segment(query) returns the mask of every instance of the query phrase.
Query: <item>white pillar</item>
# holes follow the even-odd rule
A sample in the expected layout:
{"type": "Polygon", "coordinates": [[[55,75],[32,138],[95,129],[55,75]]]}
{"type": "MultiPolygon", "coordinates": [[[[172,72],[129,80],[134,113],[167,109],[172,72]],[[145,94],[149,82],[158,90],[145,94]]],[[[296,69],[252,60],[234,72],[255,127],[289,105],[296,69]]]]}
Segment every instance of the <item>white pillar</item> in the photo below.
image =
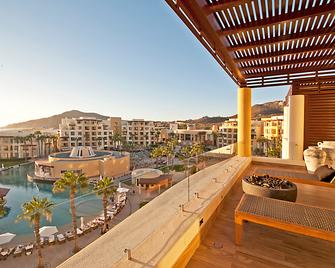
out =
{"type": "Polygon", "coordinates": [[[289,106],[284,106],[284,115],[283,126],[282,145],[282,159],[289,159],[289,141],[288,143],[289,137],[289,106]]]}
{"type": "Polygon", "coordinates": [[[283,151],[283,158],[294,160],[303,160],[304,133],[304,95],[294,95],[289,97],[289,106],[286,110],[286,118],[284,109],[284,120],[287,120],[289,122],[284,122],[284,128],[283,151]]]}

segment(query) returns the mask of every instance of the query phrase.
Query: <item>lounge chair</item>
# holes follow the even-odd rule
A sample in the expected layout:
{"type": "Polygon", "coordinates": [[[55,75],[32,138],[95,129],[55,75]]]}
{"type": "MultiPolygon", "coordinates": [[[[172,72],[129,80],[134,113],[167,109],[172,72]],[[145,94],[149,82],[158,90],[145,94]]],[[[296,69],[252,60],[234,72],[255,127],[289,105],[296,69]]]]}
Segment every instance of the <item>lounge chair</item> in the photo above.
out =
{"type": "Polygon", "coordinates": [[[64,243],[66,240],[63,234],[58,234],[57,237],[57,241],[60,243],[64,243]]]}
{"type": "Polygon", "coordinates": [[[85,234],[91,231],[92,230],[90,226],[86,224],[87,225],[85,225],[81,228],[80,228],[83,232],[85,234]]]}
{"type": "Polygon", "coordinates": [[[69,240],[72,240],[74,237],[73,233],[71,232],[73,231],[68,231],[65,233],[65,237],[69,240]]]}
{"type": "Polygon", "coordinates": [[[32,243],[28,244],[26,247],[25,245],[25,250],[32,250],[34,246],[34,245],[35,244],[32,243]]]}
{"type": "Polygon", "coordinates": [[[55,239],[55,235],[52,235],[48,237],[48,244],[50,245],[55,244],[56,240],[55,239]]]}
{"type": "Polygon", "coordinates": [[[78,227],[76,231],[78,236],[82,236],[83,235],[83,231],[80,229],[78,227]]]}
{"type": "Polygon", "coordinates": [[[22,255],[24,247],[23,245],[18,245],[15,249],[13,255],[14,253],[14,257],[17,257],[22,255]]]}
{"type": "Polygon", "coordinates": [[[13,253],[15,249],[16,248],[13,247],[9,248],[9,255],[13,253]]]}
{"type": "Polygon", "coordinates": [[[0,251],[0,255],[2,260],[4,260],[9,256],[10,252],[10,250],[8,249],[4,249],[0,251]]]}

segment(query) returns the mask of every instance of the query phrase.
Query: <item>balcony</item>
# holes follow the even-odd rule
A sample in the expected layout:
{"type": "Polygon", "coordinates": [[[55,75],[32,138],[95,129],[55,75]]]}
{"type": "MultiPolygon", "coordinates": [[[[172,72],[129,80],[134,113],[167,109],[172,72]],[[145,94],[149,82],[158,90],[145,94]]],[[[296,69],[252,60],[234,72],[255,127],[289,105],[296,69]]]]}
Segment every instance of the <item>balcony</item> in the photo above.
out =
{"type": "MultiPolygon", "coordinates": [[[[243,194],[241,187],[241,178],[246,175],[261,173],[288,178],[297,185],[298,195],[296,203],[334,210],[335,206],[335,186],[310,179],[302,160],[303,150],[319,141],[335,139],[333,108],[335,104],[335,70],[333,27],[335,4],[331,1],[319,1],[315,4],[303,5],[299,8],[299,1],[287,1],[287,7],[274,5],[267,1],[267,5],[259,5],[258,1],[245,1],[165,0],[168,4],[201,43],[238,86],[238,117],[237,156],[204,169],[177,184],[134,213],[103,236],[63,263],[60,267],[251,267],[335,267],[333,255],[335,246],[333,242],[296,234],[248,222],[244,225],[245,233],[240,247],[235,244],[234,211],[243,194]],[[287,136],[282,148],[288,148],[283,155],[286,159],[276,159],[256,158],[251,156],[251,88],[273,87],[281,85],[291,85],[287,108],[284,112],[288,119],[287,136]],[[301,28],[297,33],[293,28],[301,28]]],[[[188,139],[181,135],[180,140],[188,139]]]]}
{"type": "Polygon", "coordinates": [[[316,206],[334,209],[335,205],[335,185],[331,186],[318,182],[312,182],[308,180],[309,175],[302,162],[277,159],[243,157],[235,156],[198,172],[190,177],[190,202],[187,201],[187,179],[177,184],[153,200],[148,204],[127,218],[106,234],[63,263],[60,267],[95,267],[99,266],[126,267],[185,267],[251,267],[292,267],[297,264],[303,267],[334,267],[335,263],[332,253],[335,249],[335,244],[331,242],[296,234],[251,223],[246,224],[242,246],[236,246],[234,242],[234,211],[243,193],[241,187],[241,178],[246,175],[265,172],[277,176],[286,176],[290,173],[290,178],[295,182],[298,188],[298,197],[296,202],[316,206]],[[130,260],[125,253],[125,249],[130,249],[130,260]],[[183,211],[179,208],[183,204],[183,211]],[[193,193],[198,193],[197,198],[193,193]]]}

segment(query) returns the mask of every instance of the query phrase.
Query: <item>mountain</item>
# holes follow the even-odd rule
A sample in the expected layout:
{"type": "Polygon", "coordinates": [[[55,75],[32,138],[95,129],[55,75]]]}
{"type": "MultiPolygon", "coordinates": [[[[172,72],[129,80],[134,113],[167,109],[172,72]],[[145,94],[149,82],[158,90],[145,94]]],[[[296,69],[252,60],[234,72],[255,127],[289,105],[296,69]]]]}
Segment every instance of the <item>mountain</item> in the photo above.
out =
{"type": "Polygon", "coordinates": [[[109,117],[95,113],[83,112],[76,110],[70,110],[72,111],[67,111],[63,113],[44,118],[32,120],[11,124],[4,127],[5,128],[45,128],[45,129],[49,128],[53,128],[57,129],[58,128],[62,118],[69,117],[67,118],[88,117],[94,117],[100,119],[106,119],[109,117]]]}
{"type": "MultiPolygon", "coordinates": [[[[283,111],[284,103],[283,101],[272,101],[274,102],[269,102],[261,104],[256,104],[252,106],[252,109],[251,114],[253,119],[258,119],[258,118],[271,116],[278,115],[283,115],[283,111]]],[[[236,118],[237,114],[230,116],[223,117],[225,116],[217,116],[213,117],[205,116],[201,118],[197,119],[193,119],[185,120],[184,122],[186,123],[195,124],[200,127],[206,127],[206,125],[217,124],[219,124],[230,118],[236,118]]]]}
{"type": "Polygon", "coordinates": [[[269,116],[278,115],[283,115],[283,111],[284,103],[283,101],[272,101],[274,102],[269,102],[261,104],[257,104],[252,106],[252,118],[257,118],[269,116]]]}
{"type": "MultiPolygon", "coordinates": [[[[106,119],[109,117],[96,113],[91,113],[83,112],[76,110],[72,110],[59,114],[44,118],[32,120],[24,122],[16,123],[5,126],[4,128],[58,128],[62,118],[69,117],[67,118],[88,117],[94,117],[100,119],[106,119]]],[[[261,104],[257,104],[252,106],[252,118],[257,118],[275,115],[283,115],[283,108],[284,104],[283,101],[274,101],[261,104]]],[[[186,123],[196,124],[200,128],[207,128],[214,124],[219,124],[228,119],[236,117],[237,115],[223,117],[221,116],[209,117],[208,115],[198,119],[192,119],[183,121],[186,123]]]]}

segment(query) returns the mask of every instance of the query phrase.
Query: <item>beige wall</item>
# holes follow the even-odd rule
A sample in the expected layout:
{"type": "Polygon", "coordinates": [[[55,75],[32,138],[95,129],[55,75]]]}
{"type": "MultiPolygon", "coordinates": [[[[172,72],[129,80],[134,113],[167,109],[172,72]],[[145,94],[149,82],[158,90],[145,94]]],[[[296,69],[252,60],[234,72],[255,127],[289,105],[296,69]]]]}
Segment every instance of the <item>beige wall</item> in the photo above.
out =
{"type": "Polygon", "coordinates": [[[55,178],[60,178],[62,174],[62,171],[67,170],[80,170],[88,177],[96,177],[100,175],[110,177],[122,175],[127,173],[130,169],[130,162],[129,155],[125,155],[125,156],[118,158],[113,157],[92,159],[88,160],[59,160],[59,158],[54,159],[50,157],[49,160],[52,164],[54,168],[51,169],[51,176],[55,178]]]}
{"type": "Polygon", "coordinates": [[[100,173],[102,176],[113,177],[123,175],[131,170],[130,169],[130,160],[129,156],[125,156],[121,158],[111,158],[103,160],[100,161],[100,173]]]}

